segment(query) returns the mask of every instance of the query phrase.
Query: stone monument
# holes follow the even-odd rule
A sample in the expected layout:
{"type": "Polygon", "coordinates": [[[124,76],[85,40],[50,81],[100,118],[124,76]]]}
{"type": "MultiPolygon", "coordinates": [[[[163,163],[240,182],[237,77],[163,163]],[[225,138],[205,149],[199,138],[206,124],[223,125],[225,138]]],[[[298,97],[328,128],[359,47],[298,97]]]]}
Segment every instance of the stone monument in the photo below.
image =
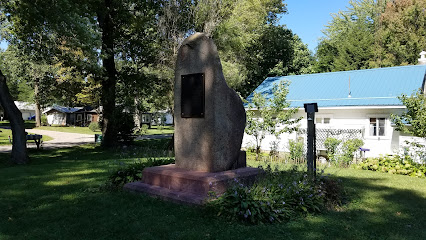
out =
{"type": "Polygon", "coordinates": [[[174,140],[176,167],[209,172],[216,172],[245,167],[245,155],[240,151],[246,120],[246,116],[242,101],[236,92],[228,86],[223,75],[222,68],[217,49],[211,38],[202,33],[196,33],[185,40],[179,50],[176,65],[174,94],[175,128],[174,140]]]}
{"type": "Polygon", "coordinates": [[[143,180],[139,182],[126,184],[124,188],[130,191],[142,192],[181,202],[196,204],[203,204],[209,192],[213,191],[219,194],[223,193],[231,181],[236,178],[249,183],[260,173],[260,169],[246,168],[246,153],[240,150],[246,121],[246,116],[242,101],[236,92],[227,86],[223,73],[216,45],[210,37],[203,33],[196,33],[185,40],[179,50],[177,57],[175,76],[174,99],[175,114],[174,118],[175,124],[174,145],[176,164],[147,168],[143,172],[143,180]]]}

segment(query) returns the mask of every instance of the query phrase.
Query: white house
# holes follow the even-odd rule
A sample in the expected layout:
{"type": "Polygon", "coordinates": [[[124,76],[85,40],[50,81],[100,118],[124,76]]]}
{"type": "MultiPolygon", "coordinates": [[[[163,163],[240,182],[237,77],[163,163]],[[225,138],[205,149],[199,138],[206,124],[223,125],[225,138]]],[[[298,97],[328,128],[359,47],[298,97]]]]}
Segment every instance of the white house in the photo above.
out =
{"type": "MultiPolygon", "coordinates": [[[[279,151],[288,151],[288,140],[301,137],[306,139],[306,134],[303,130],[307,127],[306,114],[303,107],[303,103],[318,103],[318,111],[315,116],[317,135],[317,149],[324,149],[323,142],[328,136],[342,139],[359,138],[365,140],[363,148],[370,149],[364,153],[366,157],[384,154],[391,154],[398,150],[405,144],[405,140],[414,140],[422,142],[423,139],[413,137],[395,130],[390,118],[391,113],[400,114],[405,111],[405,107],[397,98],[403,94],[410,95],[420,88],[425,90],[426,70],[426,65],[417,65],[413,66],[407,66],[349,71],[267,78],[255,91],[263,94],[268,98],[272,98],[272,87],[281,81],[286,81],[290,82],[287,100],[291,103],[290,107],[300,109],[295,117],[304,117],[300,123],[301,133],[283,134],[280,138],[279,151]]],[[[267,136],[262,144],[261,149],[270,150],[271,142],[277,139],[273,136],[267,136]]],[[[245,135],[243,141],[243,147],[250,145],[255,139],[251,136],[245,135]]],[[[250,102],[253,94],[246,99],[250,102]]]]}
{"type": "Polygon", "coordinates": [[[24,102],[18,101],[14,101],[15,104],[17,108],[21,111],[23,120],[29,120],[35,116],[35,111],[36,107],[34,103],[24,102]]]}

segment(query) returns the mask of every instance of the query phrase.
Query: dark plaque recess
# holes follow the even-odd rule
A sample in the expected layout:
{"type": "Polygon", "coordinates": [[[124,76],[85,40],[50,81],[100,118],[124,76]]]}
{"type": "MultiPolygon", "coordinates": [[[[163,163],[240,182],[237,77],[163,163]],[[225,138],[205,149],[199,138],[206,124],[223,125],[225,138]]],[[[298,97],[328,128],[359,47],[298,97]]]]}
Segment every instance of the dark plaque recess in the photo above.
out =
{"type": "Polygon", "coordinates": [[[195,74],[181,75],[181,87],[182,91],[181,98],[181,118],[204,118],[205,104],[205,82],[203,73],[199,73],[195,74]]]}

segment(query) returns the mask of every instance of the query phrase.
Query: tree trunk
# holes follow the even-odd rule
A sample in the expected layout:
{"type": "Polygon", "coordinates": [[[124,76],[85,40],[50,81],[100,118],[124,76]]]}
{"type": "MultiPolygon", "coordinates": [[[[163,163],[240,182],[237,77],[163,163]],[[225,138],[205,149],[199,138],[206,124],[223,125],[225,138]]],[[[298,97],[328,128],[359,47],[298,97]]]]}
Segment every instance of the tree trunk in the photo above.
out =
{"type": "Polygon", "coordinates": [[[101,53],[102,57],[103,69],[102,90],[102,97],[101,99],[103,108],[102,135],[103,133],[102,147],[113,147],[118,143],[117,136],[117,130],[115,126],[114,114],[115,110],[116,91],[117,73],[114,57],[114,28],[113,17],[112,0],[104,0],[104,7],[98,15],[98,19],[100,27],[102,30],[102,48],[101,53]]]}
{"type": "Polygon", "coordinates": [[[141,119],[140,119],[141,117],[139,107],[139,96],[135,96],[134,99],[135,108],[134,119],[135,125],[137,128],[137,130],[140,130],[141,126],[141,119]]]}
{"type": "Polygon", "coordinates": [[[35,109],[35,113],[36,127],[41,127],[41,114],[40,110],[39,95],[39,79],[36,79],[34,83],[34,96],[36,108],[35,109]]]}
{"type": "Polygon", "coordinates": [[[22,118],[22,114],[19,109],[15,105],[6,83],[6,78],[0,70],[0,102],[5,112],[9,117],[9,121],[10,121],[13,139],[12,151],[11,156],[11,162],[18,164],[24,164],[28,163],[29,159],[27,152],[26,143],[26,135],[24,126],[24,122],[22,118]]]}

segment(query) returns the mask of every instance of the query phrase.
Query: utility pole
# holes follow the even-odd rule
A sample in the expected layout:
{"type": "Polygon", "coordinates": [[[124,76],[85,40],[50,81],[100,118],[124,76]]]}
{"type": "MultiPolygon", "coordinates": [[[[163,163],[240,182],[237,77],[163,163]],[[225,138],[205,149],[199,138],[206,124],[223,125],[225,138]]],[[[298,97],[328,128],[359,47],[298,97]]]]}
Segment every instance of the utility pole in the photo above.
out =
{"type": "Polygon", "coordinates": [[[316,136],[315,121],[315,112],[318,112],[318,108],[317,103],[305,103],[304,105],[305,111],[307,114],[307,161],[308,173],[312,178],[313,179],[315,178],[316,170],[316,136]]]}

